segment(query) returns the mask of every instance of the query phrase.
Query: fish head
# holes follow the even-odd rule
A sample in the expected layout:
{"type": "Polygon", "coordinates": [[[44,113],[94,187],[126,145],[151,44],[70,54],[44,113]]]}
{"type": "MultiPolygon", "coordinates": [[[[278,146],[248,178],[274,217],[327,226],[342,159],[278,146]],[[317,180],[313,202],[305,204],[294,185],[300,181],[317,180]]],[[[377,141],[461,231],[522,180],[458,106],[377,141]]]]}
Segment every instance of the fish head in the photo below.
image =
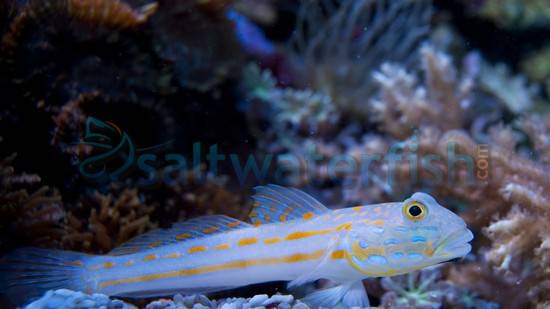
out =
{"type": "Polygon", "coordinates": [[[362,223],[356,224],[345,240],[344,245],[347,260],[356,269],[369,276],[390,276],[409,272],[464,256],[470,252],[471,248],[469,242],[473,239],[473,235],[462,218],[441,205],[429,194],[419,192],[414,194],[403,202],[384,204],[384,210],[372,215],[367,220],[357,221],[362,223]]]}

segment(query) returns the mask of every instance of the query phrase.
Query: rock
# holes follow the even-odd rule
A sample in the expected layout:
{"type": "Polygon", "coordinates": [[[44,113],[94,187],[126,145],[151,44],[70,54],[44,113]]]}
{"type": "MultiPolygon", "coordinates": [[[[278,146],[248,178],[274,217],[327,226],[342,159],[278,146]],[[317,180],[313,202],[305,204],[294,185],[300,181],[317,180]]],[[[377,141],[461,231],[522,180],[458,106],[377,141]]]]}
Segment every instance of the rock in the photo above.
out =
{"type": "Polygon", "coordinates": [[[39,299],[25,306],[25,309],[55,309],[92,308],[103,308],[108,309],[112,308],[123,309],[135,309],[134,305],[127,304],[119,300],[111,300],[108,296],[101,294],[86,294],[81,292],[73,291],[66,289],[60,289],[58,290],[52,290],[48,291],[39,299]]]}

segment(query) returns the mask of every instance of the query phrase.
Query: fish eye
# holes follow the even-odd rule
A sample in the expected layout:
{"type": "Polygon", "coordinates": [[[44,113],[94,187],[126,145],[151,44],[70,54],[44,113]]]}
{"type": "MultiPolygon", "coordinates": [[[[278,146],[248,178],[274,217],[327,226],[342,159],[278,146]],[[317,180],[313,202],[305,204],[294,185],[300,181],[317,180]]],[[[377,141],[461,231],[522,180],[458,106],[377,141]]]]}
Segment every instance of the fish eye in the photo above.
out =
{"type": "Polygon", "coordinates": [[[403,212],[405,216],[409,219],[413,221],[418,221],[423,219],[427,214],[427,209],[425,205],[417,201],[413,201],[406,203],[403,207],[403,212]]]}

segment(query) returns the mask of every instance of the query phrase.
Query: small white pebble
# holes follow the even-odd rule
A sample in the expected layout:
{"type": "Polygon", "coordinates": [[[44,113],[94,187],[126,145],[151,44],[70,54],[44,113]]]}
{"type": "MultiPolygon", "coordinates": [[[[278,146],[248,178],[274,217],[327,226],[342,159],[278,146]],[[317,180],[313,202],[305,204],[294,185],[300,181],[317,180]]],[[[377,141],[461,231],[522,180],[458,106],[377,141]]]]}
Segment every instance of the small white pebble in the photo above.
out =
{"type": "Polygon", "coordinates": [[[173,300],[176,303],[182,303],[180,304],[184,303],[185,300],[184,297],[180,294],[179,293],[174,295],[173,300]]]}
{"type": "Polygon", "coordinates": [[[255,307],[260,306],[269,298],[267,294],[259,294],[261,295],[256,295],[253,297],[248,301],[248,305],[251,307],[255,307]]]}
{"type": "Polygon", "coordinates": [[[271,304],[280,303],[287,303],[289,304],[293,302],[294,301],[294,297],[291,295],[273,295],[272,297],[266,300],[262,303],[262,305],[267,306],[271,304]]]}
{"type": "Polygon", "coordinates": [[[227,303],[223,304],[220,308],[221,309],[238,309],[237,305],[236,305],[232,303],[227,303]]]}
{"type": "Polygon", "coordinates": [[[297,301],[297,303],[291,308],[294,309],[310,309],[310,307],[304,303],[299,301],[297,301]]]}

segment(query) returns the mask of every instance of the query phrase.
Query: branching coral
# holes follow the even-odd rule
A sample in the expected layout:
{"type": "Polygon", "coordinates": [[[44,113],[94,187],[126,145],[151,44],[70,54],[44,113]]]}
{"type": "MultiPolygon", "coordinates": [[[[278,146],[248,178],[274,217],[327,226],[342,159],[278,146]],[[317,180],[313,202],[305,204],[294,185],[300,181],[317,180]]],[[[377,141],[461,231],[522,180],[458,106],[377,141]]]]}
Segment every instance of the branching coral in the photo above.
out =
{"type": "Polygon", "coordinates": [[[251,101],[258,100],[261,102],[252,102],[251,104],[258,103],[260,106],[251,107],[251,110],[267,108],[269,112],[276,115],[271,121],[271,133],[275,134],[279,143],[286,147],[291,147],[299,137],[309,136],[314,135],[325,136],[335,128],[340,118],[339,112],[329,96],[306,89],[304,90],[298,90],[290,88],[281,88],[277,87],[276,82],[271,74],[268,70],[262,71],[256,65],[252,64],[245,68],[244,75],[244,85],[251,101]]]}
{"type": "Polygon", "coordinates": [[[373,95],[376,91],[371,78],[371,72],[376,69],[384,62],[398,62],[408,67],[415,61],[418,44],[427,36],[430,13],[429,1],[386,1],[382,0],[340,1],[327,0],[318,2],[304,1],[298,12],[297,28],[291,43],[298,77],[296,81],[316,91],[330,96],[342,112],[351,114],[351,116],[364,116],[368,111],[366,99],[373,95]]]}
{"type": "MultiPolygon", "coordinates": [[[[379,111],[377,119],[381,123],[383,130],[399,140],[405,139],[404,154],[410,153],[411,148],[420,159],[435,155],[439,162],[426,169],[422,160],[418,165],[402,164],[396,168],[398,188],[404,189],[408,185],[432,188],[440,196],[454,197],[471,205],[463,214],[471,226],[482,229],[491,242],[491,246],[485,257],[501,271],[519,274],[528,273],[530,280],[524,283],[529,286],[529,300],[535,304],[545,300],[540,292],[534,292],[538,284],[542,284],[548,280],[544,274],[548,268],[541,256],[547,242],[548,228],[548,208],[550,204],[550,167],[543,161],[537,161],[521,152],[517,152],[519,137],[510,127],[494,126],[488,130],[486,144],[478,144],[464,129],[471,125],[463,119],[468,113],[467,107],[478,99],[471,91],[474,82],[470,77],[461,82],[453,79],[455,72],[441,61],[434,61],[432,67],[426,66],[426,59],[423,67],[428,78],[435,69],[440,72],[435,79],[438,83],[426,81],[426,89],[410,86],[415,84],[415,80],[398,68],[383,66],[383,74],[376,77],[381,85],[381,100],[373,102],[379,111]],[[456,163],[457,155],[469,157],[470,163],[456,163]],[[405,137],[413,132],[412,127],[419,131],[410,138],[405,137]],[[411,178],[411,171],[417,172],[417,179],[411,178]],[[439,173],[434,174],[434,166],[439,173]]],[[[527,133],[539,159],[544,159],[547,146],[545,120],[530,118],[519,123],[519,129],[527,133]]],[[[424,49],[424,57],[432,52],[424,49]]],[[[439,57],[431,59],[444,59],[439,57]]]]}
{"type": "Polygon", "coordinates": [[[57,190],[52,190],[45,186],[34,189],[41,181],[40,176],[29,174],[16,174],[12,165],[16,155],[14,154],[0,161],[0,206],[1,217],[0,228],[3,236],[0,242],[0,247],[2,251],[17,245],[60,246],[59,240],[63,232],[62,223],[65,215],[61,198],[57,190]],[[33,190],[31,194],[27,190],[33,190]]]}
{"type": "Polygon", "coordinates": [[[483,65],[480,73],[480,88],[489,93],[496,98],[510,110],[515,113],[518,113],[526,111],[532,108],[534,104],[534,98],[539,89],[536,85],[529,84],[526,78],[521,75],[512,76],[509,70],[503,63],[492,66],[485,64],[483,65]]]}
{"type": "Polygon", "coordinates": [[[203,215],[224,214],[235,218],[244,219],[248,213],[249,209],[246,205],[244,198],[238,194],[231,191],[227,188],[227,179],[221,176],[217,176],[211,175],[203,171],[199,171],[194,169],[183,171],[174,171],[167,173],[161,170],[157,178],[159,181],[155,184],[140,188],[140,190],[147,200],[155,207],[156,211],[154,217],[159,220],[161,225],[165,226],[175,222],[203,215]]]}
{"type": "Polygon", "coordinates": [[[118,245],[137,235],[155,227],[155,225],[150,220],[150,214],[154,211],[154,207],[146,205],[143,197],[139,196],[136,189],[125,189],[118,193],[114,192],[107,194],[96,192],[85,198],[71,210],[67,216],[67,224],[65,234],[63,238],[63,247],[75,250],[98,253],[106,253],[118,245]]]}
{"type": "Polygon", "coordinates": [[[544,164],[550,164],[550,117],[547,115],[531,115],[520,118],[519,122],[519,126],[529,137],[538,160],[544,164]]]}
{"type": "Polygon", "coordinates": [[[382,297],[382,307],[387,308],[432,308],[442,303],[446,286],[439,280],[441,275],[436,269],[431,271],[425,271],[415,272],[394,278],[388,277],[382,279],[382,285],[388,292],[382,297]]]}
{"type": "Polygon", "coordinates": [[[467,75],[458,82],[456,71],[452,65],[451,60],[447,55],[436,51],[428,46],[421,48],[422,60],[422,66],[425,76],[425,86],[417,87],[417,80],[415,76],[407,73],[400,67],[388,64],[383,64],[380,72],[375,73],[374,77],[381,89],[381,99],[371,102],[375,113],[375,121],[381,122],[387,132],[400,140],[411,135],[412,131],[423,126],[431,126],[443,131],[462,127],[464,110],[468,103],[468,99],[473,83],[473,76],[467,75]]]}

